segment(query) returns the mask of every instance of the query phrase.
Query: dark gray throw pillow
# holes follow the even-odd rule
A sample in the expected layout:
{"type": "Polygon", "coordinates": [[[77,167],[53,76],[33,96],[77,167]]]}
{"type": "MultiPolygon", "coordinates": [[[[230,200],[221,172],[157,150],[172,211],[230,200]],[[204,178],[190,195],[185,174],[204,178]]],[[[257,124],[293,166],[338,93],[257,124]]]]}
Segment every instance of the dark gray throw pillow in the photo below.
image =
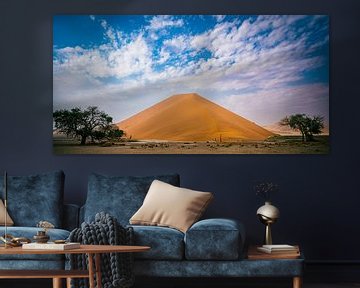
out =
{"type": "MultiPolygon", "coordinates": [[[[27,176],[8,176],[8,212],[16,226],[35,227],[39,221],[45,220],[55,225],[56,229],[62,227],[63,205],[64,183],[64,173],[61,171],[52,172],[27,176]]],[[[4,182],[4,177],[0,175],[0,194],[4,199],[4,191],[2,183],[4,182]]]]}
{"type": "Polygon", "coordinates": [[[84,219],[87,223],[93,221],[95,214],[101,212],[105,212],[110,214],[116,218],[120,224],[124,226],[129,224],[129,220],[136,211],[140,208],[152,182],[156,179],[170,184],[176,186],[180,186],[180,179],[178,174],[140,177],[132,176],[108,176],[96,174],[94,173],[89,176],[87,197],[84,207],[84,219]]]}

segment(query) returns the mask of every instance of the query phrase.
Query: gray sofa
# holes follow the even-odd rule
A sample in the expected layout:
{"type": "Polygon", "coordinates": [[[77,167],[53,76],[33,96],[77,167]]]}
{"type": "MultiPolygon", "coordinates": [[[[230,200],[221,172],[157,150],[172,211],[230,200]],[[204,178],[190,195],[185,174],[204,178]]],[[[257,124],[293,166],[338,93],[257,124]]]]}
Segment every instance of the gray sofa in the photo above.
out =
{"type": "MultiPolygon", "coordinates": [[[[303,259],[281,260],[260,260],[254,261],[246,259],[245,238],[245,230],[242,224],[236,220],[219,218],[201,220],[193,224],[187,232],[183,233],[175,229],[155,226],[132,226],[134,230],[135,244],[151,246],[151,250],[143,253],[135,253],[135,276],[163,277],[297,277],[302,275],[303,265],[303,259]]],[[[14,227],[9,228],[8,232],[15,236],[32,238],[39,229],[34,226],[43,219],[52,222],[57,227],[48,232],[52,239],[66,239],[73,228],[78,227],[83,221],[92,222],[96,213],[105,212],[116,217],[120,225],[127,226],[131,217],[140,207],[153,180],[156,179],[177,186],[181,185],[179,175],[164,175],[153,177],[131,177],[109,176],[95,174],[89,175],[87,198],[80,211],[76,205],[63,205],[64,175],[62,171],[24,177],[9,177],[8,201],[9,213],[15,223],[14,227]]],[[[64,269],[64,257],[53,255],[0,255],[0,269],[64,269]]],[[[0,233],[4,234],[4,228],[0,226],[0,233]]],[[[1,186],[0,195],[4,195],[1,186]]],[[[0,176],[0,183],[4,180],[0,176]]]]}
{"type": "MultiPolygon", "coordinates": [[[[244,226],[238,220],[217,218],[201,220],[192,225],[185,234],[175,229],[155,226],[133,226],[135,237],[135,244],[151,246],[151,250],[143,253],[135,253],[135,274],[139,276],[162,277],[297,277],[302,275],[303,265],[303,259],[279,260],[259,260],[255,261],[246,259],[245,239],[246,239],[244,226]]],[[[116,217],[122,226],[127,226],[131,217],[140,207],[153,180],[156,179],[176,186],[180,185],[180,175],[163,175],[155,177],[124,177],[93,174],[89,176],[87,197],[86,201],[80,212],[80,221],[91,222],[96,213],[103,211],[116,217]]]]}

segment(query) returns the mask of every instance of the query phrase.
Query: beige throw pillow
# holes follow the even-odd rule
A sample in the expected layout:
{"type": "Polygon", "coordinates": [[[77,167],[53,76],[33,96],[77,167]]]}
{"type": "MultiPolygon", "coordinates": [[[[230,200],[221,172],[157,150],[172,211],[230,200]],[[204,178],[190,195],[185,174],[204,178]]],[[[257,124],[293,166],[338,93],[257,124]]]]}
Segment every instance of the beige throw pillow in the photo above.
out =
{"type": "MultiPolygon", "coordinates": [[[[5,207],[3,202],[0,198],[0,226],[4,226],[5,224],[5,207]]],[[[7,225],[10,226],[14,225],[14,223],[12,219],[11,218],[7,212],[7,225]]]]}
{"type": "Polygon", "coordinates": [[[176,187],[158,180],[154,180],[151,185],[142,205],[136,213],[130,218],[130,224],[139,225],[165,226],[177,229],[185,233],[189,227],[199,219],[211,201],[213,197],[212,193],[208,192],[201,192],[183,188],[176,187]]]}

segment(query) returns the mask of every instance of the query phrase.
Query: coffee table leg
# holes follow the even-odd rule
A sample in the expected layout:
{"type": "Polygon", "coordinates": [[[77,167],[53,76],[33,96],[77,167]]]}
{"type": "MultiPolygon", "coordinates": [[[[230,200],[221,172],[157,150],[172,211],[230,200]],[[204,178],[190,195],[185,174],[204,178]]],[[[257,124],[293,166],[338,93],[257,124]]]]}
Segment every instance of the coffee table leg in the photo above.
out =
{"type": "Polygon", "coordinates": [[[62,288],[62,279],[60,278],[53,278],[53,288],[62,288]]]}
{"type": "Polygon", "coordinates": [[[94,265],[93,258],[94,254],[90,253],[88,253],[88,263],[89,279],[89,288],[95,288],[94,277],[94,265]]]}
{"type": "Polygon", "coordinates": [[[67,286],[65,287],[70,288],[71,288],[71,278],[66,278],[66,284],[67,286]]]}
{"type": "Polygon", "coordinates": [[[297,277],[293,277],[293,288],[301,288],[302,280],[302,278],[298,276],[297,277]]]}
{"type": "Polygon", "coordinates": [[[97,284],[97,288],[102,288],[101,270],[101,256],[98,252],[95,256],[95,262],[96,276],[97,284]]]}

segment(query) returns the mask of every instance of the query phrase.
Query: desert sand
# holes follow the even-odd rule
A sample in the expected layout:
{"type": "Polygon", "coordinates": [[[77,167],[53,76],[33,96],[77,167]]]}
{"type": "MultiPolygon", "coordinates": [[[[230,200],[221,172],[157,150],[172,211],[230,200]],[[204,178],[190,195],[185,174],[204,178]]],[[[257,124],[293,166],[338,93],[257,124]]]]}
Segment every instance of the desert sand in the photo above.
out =
{"type": "Polygon", "coordinates": [[[182,141],[221,141],[256,140],[264,140],[275,134],[238,115],[206,99],[195,93],[174,95],[116,124],[120,129],[124,130],[128,138],[140,140],[153,140],[182,141]]]}
{"type": "Polygon", "coordinates": [[[59,136],[54,138],[54,152],[57,154],[150,154],[154,155],[157,154],[325,154],[329,153],[329,136],[316,136],[317,141],[311,142],[302,142],[301,136],[276,136],[264,141],[259,141],[247,140],[235,142],[221,142],[209,141],[205,142],[197,141],[186,141],[181,142],[173,141],[153,142],[139,141],[119,142],[104,146],[96,144],[90,145],[79,145],[77,141],[59,136]]]}

